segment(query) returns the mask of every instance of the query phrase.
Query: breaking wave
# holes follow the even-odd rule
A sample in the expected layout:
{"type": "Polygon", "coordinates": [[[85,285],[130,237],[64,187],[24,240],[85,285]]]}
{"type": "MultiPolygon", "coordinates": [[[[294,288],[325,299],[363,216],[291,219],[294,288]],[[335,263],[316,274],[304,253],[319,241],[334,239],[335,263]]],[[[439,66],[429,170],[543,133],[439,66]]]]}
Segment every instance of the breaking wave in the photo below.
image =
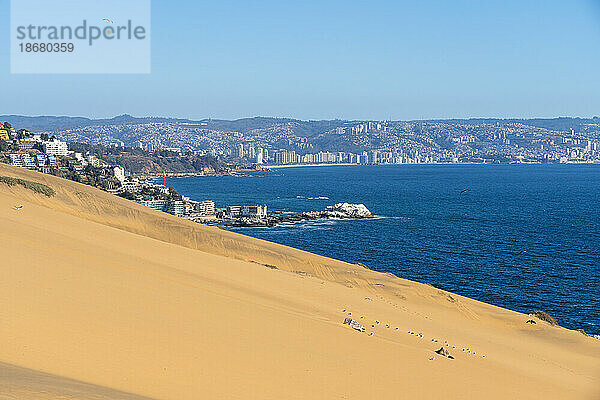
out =
{"type": "Polygon", "coordinates": [[[301,196],[300,195],[296,196],[297,199],[314,200],[329,200],[329,197],[325,196],[321,196],[311,197],[301,196]]]}

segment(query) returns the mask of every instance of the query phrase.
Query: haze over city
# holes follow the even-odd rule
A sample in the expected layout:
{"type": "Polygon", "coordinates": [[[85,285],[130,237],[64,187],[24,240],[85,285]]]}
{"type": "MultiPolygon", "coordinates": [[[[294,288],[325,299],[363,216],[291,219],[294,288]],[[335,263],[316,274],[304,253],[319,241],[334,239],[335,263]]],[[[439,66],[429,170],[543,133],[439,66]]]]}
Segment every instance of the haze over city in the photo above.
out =
{"type": "MultiPolygon", "coordinates": [[[[258,116],[288,117],[304,119],[400,120],[441,118],[594,116],[600,107],[600,82],[597,78],[597,67],[600,63],[600,6],[593,0],[526,2],[511,0],[502,2],[440,1],[411,2],[383,1],[368,2],[310,1],[299,3],[272,1],[248,4],[233,1],[217,2],[184,1],[174,3],[155,1],[152,5],[152,56],[151,75],[109,75],[11,74],[5,67],[0,73],[4,95],[0,100],[2,114],[108,117],[125,113],[141,116],[155,115],[186,118],[236,118],[258,116]]],[[[10,26],[9,13],[1,13],[0,24],[10,26]]],[[[6,46],[0,46],[0,59],[10,55],[6,46]]],[[[8,0],[0,0],[0,6],[8,9],[8,0]]],[[[120,62],[107,56],[106,63],[120,62]]]]}

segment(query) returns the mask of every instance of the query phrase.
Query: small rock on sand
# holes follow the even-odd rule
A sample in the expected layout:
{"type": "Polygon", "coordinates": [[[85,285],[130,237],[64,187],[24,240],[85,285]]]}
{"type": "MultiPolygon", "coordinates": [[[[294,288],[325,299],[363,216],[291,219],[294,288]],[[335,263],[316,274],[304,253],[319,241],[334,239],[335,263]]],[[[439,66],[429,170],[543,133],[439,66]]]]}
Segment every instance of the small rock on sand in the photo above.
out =
{"type": "Polygon", "coordinates": [[[443,347],[442,347],[438,350],[434,352],[440,355],[441,355],[450,359],[454,359],[454,357],[450,355],[449,351],[443,347]]]}

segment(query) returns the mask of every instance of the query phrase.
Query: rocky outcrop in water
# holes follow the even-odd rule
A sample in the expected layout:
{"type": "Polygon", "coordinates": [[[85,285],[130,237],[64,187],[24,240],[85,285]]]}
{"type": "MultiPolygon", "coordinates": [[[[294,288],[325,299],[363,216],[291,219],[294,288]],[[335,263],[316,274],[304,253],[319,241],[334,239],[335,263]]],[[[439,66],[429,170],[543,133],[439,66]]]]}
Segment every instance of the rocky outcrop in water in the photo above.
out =
{"type": "Polygon", "coordinates": [[[327,207],[326,213],[327,212],[336,217],[347,218],[372,218],[373,216],[366,206],[363,204],[337,203],[336,205],[327,207]]]}
{"type": "Polygon", "coordinates": [[[326,210],[320,211],[306,212],[301,215],[308,217],[306,219],[332,218],[349,219],[360,219],[373,218],[372,214],[364,204],[339,203],[333,206],[328,206],[326,210]]]}
{"type": "Polygon", "coordinates": [[[325,210],[319,211],[313,211],[296,214],[284,214],[275,212],[271,212],[267,218],[260,219],[238,218],[230,224],[235,227],[272,227],[279,223],[290,223],[323,219],[368,219],[374,217],[368,208],[363,204],[339,203],[332,206],[328,206],[325,210]]]}

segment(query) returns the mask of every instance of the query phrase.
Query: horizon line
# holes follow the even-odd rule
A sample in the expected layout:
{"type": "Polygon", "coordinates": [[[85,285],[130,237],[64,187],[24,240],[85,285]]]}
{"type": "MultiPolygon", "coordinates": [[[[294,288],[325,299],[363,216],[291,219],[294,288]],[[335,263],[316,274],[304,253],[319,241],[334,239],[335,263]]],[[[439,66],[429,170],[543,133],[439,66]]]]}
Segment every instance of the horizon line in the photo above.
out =
{"type": "Polygon", "coordinates": [[[261,118],[279,120],[291,120],[305,122],[336,121],[349,122],[380,122],[384,121],[395,122],[417,122],[446,121],[461,120],[465,121],[478,120],[496,120],[500,121],[523,120],[545,120],[568,119],[576,119],[589,120],[600,119],[600,116],[570,116],[564,115],[549,117],[487,117],[483,116],[473,117],[455,117],[433,118],[407,119],[346,119],[342,118],[318,119],[306,119],[293,117],[271,116],[264,116],[258,115],[227,119],[228,118],[216,118],[208,117],[196,119],[188,117],[162,116],[136,116],[125,113],[108,117],[95,117],[76,115],[35,115],[13,114],[6,114],[0,115],[1,118],[17,117],[24,118],[60,118],[85,119],[93,121],[104,120],[113,120],[122,117],[128,117],[136,119],[158,119],[177,120],[194,122],[215,121],[226,121],[230,122],[251,119],[261,118]]]}

